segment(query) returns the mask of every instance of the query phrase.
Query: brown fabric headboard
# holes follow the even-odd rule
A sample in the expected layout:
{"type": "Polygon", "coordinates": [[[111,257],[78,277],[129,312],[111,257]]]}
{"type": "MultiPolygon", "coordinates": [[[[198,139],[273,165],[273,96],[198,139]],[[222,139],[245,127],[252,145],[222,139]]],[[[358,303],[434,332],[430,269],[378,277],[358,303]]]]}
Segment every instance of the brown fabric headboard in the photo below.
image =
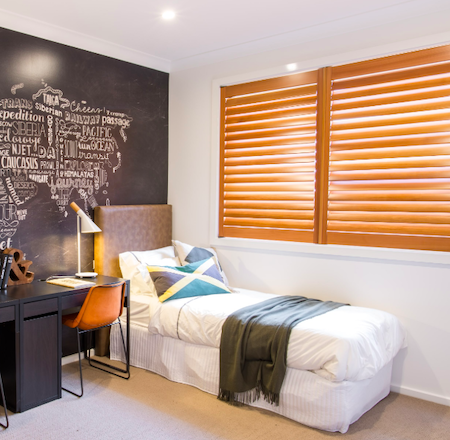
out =
{"type": "Polygon", "coordinates": [[[103,232],[94,234],[94,248],[95,270],[102,275],[121,277],[118,255],[122,252],[131,251],[142,251],[155,249],[171,245],[172,233],[172,205],[119,205],[115,206],[97,206],[94,210],[94,220],[103,232]]]}

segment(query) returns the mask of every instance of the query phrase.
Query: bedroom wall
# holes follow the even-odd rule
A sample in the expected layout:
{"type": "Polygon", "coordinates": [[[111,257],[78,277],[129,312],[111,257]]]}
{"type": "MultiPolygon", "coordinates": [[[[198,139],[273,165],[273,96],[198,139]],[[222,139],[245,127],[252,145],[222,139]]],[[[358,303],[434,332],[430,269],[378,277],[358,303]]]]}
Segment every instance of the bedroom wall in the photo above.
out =
{"type": "Polygon", "coordinates": [[[218,97],[220,85],[266,77],[285,73],[287,63],[297,63],[298,70],[307,70],[327,65],[340,64],[438,44],[448,44],[450,37],[448,33],[429,35],[420,35],[420,22],[401,22],[385,28],[366,28],[339,35],[326,35],[301,45],[295,45],[268,52],[194,68],[172,71],[170,76],[169,179],[169,201],[174,207],[174,238],[200,246],[213,245],[217,250],[223,267],[233,285],[270,292],[304,295],[382,309],[396,315],[406,327],[409,345],[395,359],[392,381],[392,389],[409,395],[450,405],[450,359],[447,342],[450,338],[450,321],[447,314],[450,309],[449,281],[450,277],[450,259],[448,254],[440,253],[261,242],[225,239],[217,240],[215,229],[218,133],[218,97]]]}
{"type": "MultiPolygon", "coordinates": [[[[29,269],[37,279],[56,274],[70,275],[76,272],[76,214],[68,205],[74,201],[90,216],[96,205],[118,204],[167,203],[168,137],[168,73],[162,72],[9,30],[0,27],[0,249],[15,248],[23,251],[26,259],[33,261],[29,269]]],[[[93,251],[93,234],[82,234],[82,271],[92,271],[93,251]]]]}

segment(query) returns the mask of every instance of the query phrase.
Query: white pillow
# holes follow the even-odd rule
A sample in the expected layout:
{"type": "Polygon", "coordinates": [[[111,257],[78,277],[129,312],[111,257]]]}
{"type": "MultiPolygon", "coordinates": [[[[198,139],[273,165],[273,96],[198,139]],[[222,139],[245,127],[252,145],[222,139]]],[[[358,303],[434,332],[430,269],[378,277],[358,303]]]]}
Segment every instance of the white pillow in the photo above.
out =
{"type": "Polygon", "coordinates": [[[224,272],[221,267],[217,254],[215,250],[211,248],[206,248],[196,247],[176,240],[172,240],[172,243],[175,248],[175,252],[183,266],[191,263],[210,258],[213,258],[225,285],[229,287],[228,280],[224,272]]]}
{"type": "Polygon", "coordinates": [[[172,267],[181,265],[179,259],[175,254],[175,250],[173,246],[168,246],[163,248],[146,251],[130,251],[119,254],[119,263],[123,278],[130,280],[130,289],[132,295],[146,295],[157,296],[156,290],[147,268],[150,265],[170,266],[172,267]]]}

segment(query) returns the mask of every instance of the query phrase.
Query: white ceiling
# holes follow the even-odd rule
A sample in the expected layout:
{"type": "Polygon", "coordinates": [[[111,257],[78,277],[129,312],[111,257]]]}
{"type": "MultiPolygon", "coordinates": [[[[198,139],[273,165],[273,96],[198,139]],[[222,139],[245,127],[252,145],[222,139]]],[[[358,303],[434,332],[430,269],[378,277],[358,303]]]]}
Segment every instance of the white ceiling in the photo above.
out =
{"type": "Polygon", "coordinates": [[[239,56],[293,44],[298,44],[325,29],[328,35],[343,33],[349,30],[369,26],[395,25],[398,21],[410,18],[424,17],[422,25],[432,32],[442,32],[442,16],[448,17],[446,29],[450,28],[450,0],[277,0],[273,1],[249,0],[80,0],[73,1],[48,0],[0,0],[0,26],[86,49],[104,46],[114,47],[116,53],[125,52],[134,53],[137,58],[148,61],[141,64],[166,66],[162,70],[170,71],[171,67],[183,64],[204,62],[214,54],[215,59],[239,56]],[[176,19],[169,22],[161,19],[161,12],[169,8],[177,13],[176,19]]]}

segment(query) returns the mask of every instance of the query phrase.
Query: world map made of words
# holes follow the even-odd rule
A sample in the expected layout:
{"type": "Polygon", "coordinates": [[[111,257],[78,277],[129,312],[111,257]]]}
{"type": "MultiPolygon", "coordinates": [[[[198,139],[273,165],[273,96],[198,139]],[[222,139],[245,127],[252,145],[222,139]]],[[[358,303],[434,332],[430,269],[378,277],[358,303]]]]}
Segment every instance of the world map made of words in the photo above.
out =
{"type": "Polygon", "coordinates": [[[20,92],[24,91],[25,85],[22,83],[11,86],[11,97],[0,99],[0,251],[12,246],[12,239],[22,221],[26,220],[28,212],[27,202],[39,193],[39,188],[43,185],[47,186],[59,212],[67,216],[67,208],[71,200],[81,198],[85,208],[98,206],[97,198],[99,193],[106,194],[110,175],[118,170],[122,163],[118,140],[127,141],[126,130],[130,128],[133,119],[124,113],[112,111],[105,108],[91,107],[85,101],[68,100],[61,90],[54,89],[46,84],[30,97],[19,97],[20,92]]]}

